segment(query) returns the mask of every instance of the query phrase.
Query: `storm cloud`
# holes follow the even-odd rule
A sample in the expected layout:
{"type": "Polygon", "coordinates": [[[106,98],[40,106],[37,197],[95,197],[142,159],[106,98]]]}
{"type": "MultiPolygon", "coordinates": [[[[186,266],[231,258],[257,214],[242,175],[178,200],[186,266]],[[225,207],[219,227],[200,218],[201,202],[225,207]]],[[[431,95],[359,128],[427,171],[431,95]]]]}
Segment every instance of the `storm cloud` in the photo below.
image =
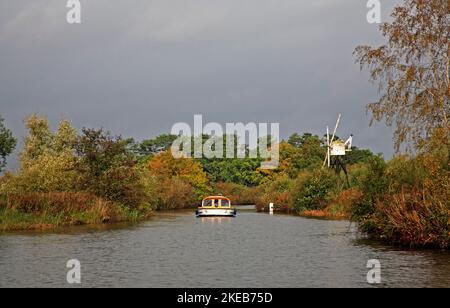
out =
{"type": "MultiPolygon", "coordinates": [[[[376,87],[368,82],[368,72],[361,72],[352,55],[354,48],[360,44],[378,45],[383,42],[377,25],[366,23],[368,9],[364,0],[82,0],[82,24],[66,23],[66,0],[5,0],[0,3],[0,113],[18,138],[25,134],[23,119],[32,112],[48,116],[54,127],[61,117],[69,117],[76,127],[103,127],[115,134],[142,139],[169,132],[175,122],[193,122],[193,114],[202,114],[205,122],[280,122],[281,135],[285,138],[294,132],[311,132],[322,135],[327,125],[333,126],[338,114],[344,114],[338,135],[347,136],[353,132],[355,145],[392,156],[391,130],[380,124],[369,127],[370,116],[366,114],[365,105],[377,98],[376,87]]],[[[399,1],[382,1],[383,20],[387,20],[391,10],[399,1]]],[[[11,167],[17,165],[13,157],[11,167]]]]}

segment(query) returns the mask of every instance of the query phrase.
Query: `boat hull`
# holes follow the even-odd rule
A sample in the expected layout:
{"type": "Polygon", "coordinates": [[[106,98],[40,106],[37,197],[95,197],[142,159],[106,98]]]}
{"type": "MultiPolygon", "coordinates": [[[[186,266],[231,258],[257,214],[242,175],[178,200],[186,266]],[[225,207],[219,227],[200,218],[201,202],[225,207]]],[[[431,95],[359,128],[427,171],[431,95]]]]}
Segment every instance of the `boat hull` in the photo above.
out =
{"type": "Polygon", "coordinates": [[[196,216],[199,217],[235,217],[236,215],[236,210],[232,208],[227,209],[209,208],[200,208],[196,210],[196,216]]]}

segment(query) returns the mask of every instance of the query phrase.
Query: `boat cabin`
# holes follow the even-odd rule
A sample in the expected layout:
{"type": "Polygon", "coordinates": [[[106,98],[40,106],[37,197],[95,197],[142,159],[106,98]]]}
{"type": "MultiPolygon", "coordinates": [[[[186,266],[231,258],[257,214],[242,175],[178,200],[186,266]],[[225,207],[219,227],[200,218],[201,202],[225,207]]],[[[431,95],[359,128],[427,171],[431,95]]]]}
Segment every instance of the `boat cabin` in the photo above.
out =
{"type": "Polygon", "coordinates": [[[229,208],[231,207],[231,203],[230,199],[222,196],[210,196],[203,199],[201,207],[204,208],[229,208]]]}

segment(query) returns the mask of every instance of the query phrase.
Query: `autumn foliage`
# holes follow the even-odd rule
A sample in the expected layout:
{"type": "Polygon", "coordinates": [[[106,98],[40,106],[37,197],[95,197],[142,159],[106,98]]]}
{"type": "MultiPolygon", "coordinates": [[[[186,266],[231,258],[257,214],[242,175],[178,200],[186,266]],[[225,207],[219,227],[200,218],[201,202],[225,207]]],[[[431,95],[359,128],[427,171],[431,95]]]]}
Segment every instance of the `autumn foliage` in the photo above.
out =
{"type": "Polygon", "coordinates": [[[166,151],[157,155],[150,160],[148,164],[148,169],[154,180],[156,187],[156,195],[151,197],[158,199],[158,209],[190,208],[196,205],[207,195],[211,192],[206,174],[203,170],[201,164],[191,158],[174,158],[170,151],[166,151]]]}
{"type": "MultiPolygon", "coordinates": [[[[152,211],[152,205],[141,177],[141,172],[134,159],[127,150],[125,142],[119,137],[113,137],[102,130],[92,130],[84,129],[80,136],[67,119],[61,121],[56,132],[52,132],[46,118],[32,114],[25,123],[29,133],[25,139],[24,146],[20,154],[20,167],[17,174],[7,173],[0,183],[0,193],[4,205],[2,209],[2,220],[6,217],[13,222],[19,217],[29,222],[27,227],[40,225],[39,221],[47,221],[46,225],[64,225],[124,220],[146,217],[152,211]]],[[[18,223],[11,223],[10,228],[7,221],[2,221],[3,229],[21,227],[20,218],[18,223]]]]}
{"type": "Polygon", "coordinates": [[[355,49],[356,60],[362,67],[370,70],[371,81],[377,83],[380,94],[379,100],[368,105],[368,110],[373,114],[373,120],[380,121],[384,119],[388,125],[395,127],[395,144],[397,149],[406,142],[412,142],[412,146],[418,146],[437,128],[444,128],[450,134],[450,81],[449,77],[450,45],[450,35],[449,2],[445,0],[405,0],[403,4],[396,7],[392,14],[392,22],[382,24],[380,31],[388,42],[378,47],[360,46],[355,49]]]}

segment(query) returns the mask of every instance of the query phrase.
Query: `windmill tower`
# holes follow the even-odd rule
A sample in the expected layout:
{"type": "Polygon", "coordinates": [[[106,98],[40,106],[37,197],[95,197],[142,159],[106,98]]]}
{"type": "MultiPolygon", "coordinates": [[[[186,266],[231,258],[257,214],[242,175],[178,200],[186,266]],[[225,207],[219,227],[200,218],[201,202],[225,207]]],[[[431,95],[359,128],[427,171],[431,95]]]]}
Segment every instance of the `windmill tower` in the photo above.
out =
{"type": "Polygon", "coordinates": [[[341,114],[339,114],[333,133],[331,139],[330,136],[329,127],[326,128],[327,136],[327,152],[324,160],[323,167],[327,166],[328,168],[333,167],[338,175],[341,170],[345,172],[347,183],[349,185],[347,170],[344,162],[341,157],[345,156],[347,152],[350,152],[352,147],[353,135],[352,135],[344,142],[340,140],[335,140],[336,132],[339,126],[341,118],[341,114]]]}

